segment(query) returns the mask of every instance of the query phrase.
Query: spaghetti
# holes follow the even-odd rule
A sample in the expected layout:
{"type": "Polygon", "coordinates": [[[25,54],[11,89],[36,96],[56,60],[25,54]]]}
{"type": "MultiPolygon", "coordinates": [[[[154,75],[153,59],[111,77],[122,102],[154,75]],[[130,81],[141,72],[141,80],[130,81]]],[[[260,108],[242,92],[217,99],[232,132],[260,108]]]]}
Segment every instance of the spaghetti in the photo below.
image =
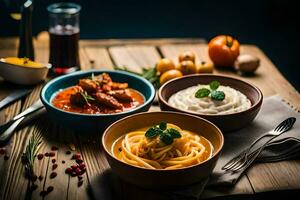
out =
{"type": "Polygon", "coordinates": [[[116,140],[112,146],[112,151],[115,157],[120,160],[131,165],[151,169],[176,169],[191,166],[202,162],[208,159],[212,156],[213,148],[210,142],[204,137],[190,131],[184,130],[173,124],[167,124],[167,128],[176,129],[181,135],[180,137],[173,140],[171,144],[165,144],[159,136],[151,138],[147,138],[145,134],[149,127],[130,132],[116,140]]]}

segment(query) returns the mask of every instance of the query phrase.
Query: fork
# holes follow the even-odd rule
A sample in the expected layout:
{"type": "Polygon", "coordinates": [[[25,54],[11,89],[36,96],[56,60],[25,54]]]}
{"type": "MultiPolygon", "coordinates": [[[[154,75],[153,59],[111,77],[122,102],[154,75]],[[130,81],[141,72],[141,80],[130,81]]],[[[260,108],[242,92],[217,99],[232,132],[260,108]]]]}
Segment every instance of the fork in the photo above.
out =
{"type": "MultiPolygon", "coordinates": [[[[248,160],[248,155],[252,148],[262,139],[268,136],[273,136],[265,142],[263,146],[267,145],[269,142],[283,133],[287,131],[292,127],[296,120],[297,119],[293,117],[289,117],[291,118],[288,118],[282,122],[276,127],[272,130],[263,135],[258,138],[253,142],[250,145],[247,149],[242,152],[237,156],[232,159],[223,166],[222,169],[225,170],[237,171],[247,164],[248,160]]],[[[262,148],[259,149],[261,150],[257,152],[258,155],[253,157],[256,157],[261,153],[262,149],[262,148]]]]}

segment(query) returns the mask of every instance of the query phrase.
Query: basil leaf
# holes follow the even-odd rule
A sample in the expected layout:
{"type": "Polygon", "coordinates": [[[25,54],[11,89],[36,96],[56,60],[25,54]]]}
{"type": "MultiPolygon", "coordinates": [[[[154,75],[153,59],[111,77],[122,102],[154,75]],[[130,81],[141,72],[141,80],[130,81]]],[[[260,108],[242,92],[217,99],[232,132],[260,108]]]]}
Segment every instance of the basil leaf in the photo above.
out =
{"type": "Polygon", "coordinates": [[[162,130],[166,130],[167,128],[167,123],[166,122],[162,122],[159,124],[159,128],[162,130]]]}
{"type": "Polygon", "coordinates": [[[180,138],[181,136],[180,132],[177,130],[173,128],[169,128],[167,131],[172,137],[173,138],[180,138]]]}
{"type": "Polygon", "coordinates": [[[225,98],[225,93],[223,91],[219,91],[213,90],[215,91],[212,91],[211,95],[211,99],[218,101],[223,101],[225,98]]]}
{"type": "Polygon", "coordinates": [[[160,133],[157,128],[152,127],[148,129],[145,134],[145,137],[149,138],[153,138],[160,134],[160,133]]]}
{"type": "Polygon", "coordinates": [[[160,140],[167,145],[172,144],[173,140],[173,137],[168,133],[164,133],[160,135],[160,140]]]}
{"type": "Polygon", "coordinates": [[[209,85],[211,90],[217,90],[220,85],[221,84],[217,81],[212,81],[209,85]]]}
{"type": "Polygon", "coordinates": [[[196,99],[197,98],[201,98],[209,96],[210,92],[210,90],[205,88],[203,88],[199,89],[195,94],[196,99]]]}

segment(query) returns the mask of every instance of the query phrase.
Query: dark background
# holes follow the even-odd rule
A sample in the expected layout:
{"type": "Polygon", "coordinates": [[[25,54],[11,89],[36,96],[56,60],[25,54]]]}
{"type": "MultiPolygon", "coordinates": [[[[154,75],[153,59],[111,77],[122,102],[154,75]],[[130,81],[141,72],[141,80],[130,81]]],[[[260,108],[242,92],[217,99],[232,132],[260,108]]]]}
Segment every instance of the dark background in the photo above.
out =
{"type": "MultiPolygon", "coordinates": [[[[299,29],[300,22],[297,1],[287,0],[257,0],[237,1],[229,0],[225,1],[207,0],[187,0],[183,1],[149,0],[82,0],[78,1],[71,1],[79,3],[82,7],[81,16],[81,39],[102,38],[144,38],[173,37],[201,37],[208,41],[213,37],[220,34],[229,34],[234,36],[242,43],[254,44],[260,47],[294,86],[299,91],[300,86],[299,69],[298,61],[300,56],[299,53],[300,37],[296,30],[299,29]]],[[[48,22],[48,18],[46,9],[47,5],[60,1],[48,0],[35,0],[33,27],[34,35],[43,30],[47,30],[48,22]]],[[[18,22],[10,18],[5,5],[4,0],[0,0],[0,36],[9,36],[18,34],[18,22]]]]}

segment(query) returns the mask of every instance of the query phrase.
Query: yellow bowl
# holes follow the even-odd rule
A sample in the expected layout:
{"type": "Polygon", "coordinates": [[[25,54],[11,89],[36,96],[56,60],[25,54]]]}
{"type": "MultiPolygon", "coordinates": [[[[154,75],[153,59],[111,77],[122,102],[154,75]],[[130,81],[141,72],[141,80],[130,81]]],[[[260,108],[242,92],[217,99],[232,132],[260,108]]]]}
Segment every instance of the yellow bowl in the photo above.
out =
{"type": "Polygon", "coordinates": [[[19,65],[17,64],[7,63],[5,59],[1,57],[0,62],[0,76],[4,78],[6,80],[10,82],[22,85],[31,85],[36,84],[45,80],[47,76],[48,72],[51,67],[51,64],[42,64],[42,66],[29,66],[31,65],[25,66],[19,65]]]}

